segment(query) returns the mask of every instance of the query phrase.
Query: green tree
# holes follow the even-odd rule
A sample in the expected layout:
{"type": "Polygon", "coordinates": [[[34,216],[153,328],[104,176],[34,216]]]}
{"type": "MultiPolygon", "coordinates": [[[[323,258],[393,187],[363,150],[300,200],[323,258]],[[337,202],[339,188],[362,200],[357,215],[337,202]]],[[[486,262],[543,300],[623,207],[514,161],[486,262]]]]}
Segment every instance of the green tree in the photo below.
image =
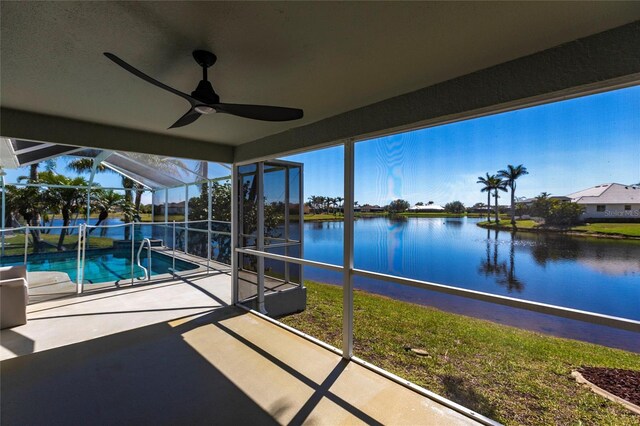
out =
{"type": "Polygon", "coordinates": [[[576,203],[557,200],[551,200],[549,209],[546,217],[545,218],[545,225],[549,225],[563,227],[569,227],[580,223],[580,217],[583,212],[583,207],[576,203]]]}
{"type": "MultiPolygon", "coordinates": [[[[141,198],[144,191],[143,187],[129,178],[116,172],[102,164],[96,165],[96,173],[116,173],[122,177],[122,185],[125,190],[124,196],[125,200],[124,202],[132,206],[135,211],[124,215],[124,223],[130,223],[135,215],[140,213],[141,198]],[[135,201],[133,194],[135,191],[135,201]]],[[[144,154],[126,153],[127,157],[156,169],[163,173],[175,176],[179,176],[182,169],[186,169],[186,165],[181,160],[173,158],[144,154]]],[[[81,173],[90,172],[93,168],[95,159],[89,158],[82,158],[69,162],[66,168],[81,173]]],[[[126,241],[130,238],[130,227],[124,227],[124,237],[126,241]]]]}
{"type": "Polygon", "coordinates": [[[336,204],[336,208],[343,212],[344,212],[344,208],[343,204],[344,202],[344,198],[342,197],[337,197],[335,198],[336,204]]]}
{"type": "MultiPolygon", "coordinates": [[[[5,223],[11,224],[14,214],[21,216],[25,223],[33,227],[41,225],[40,220],[41,212],[46,211],[58,212],[57,207],[54,201],[47,192],[38,187],[31,186],[19,187],[8,184],[5,188],[6,193],[5,204],[6,209],[5,216],[5,223]]],[[[31,228],[30,232],[32,239],[34,252],[39,252],[43,244],[41,233],[39,228],[31,228]]],[[[20,177],[19,180],[28,179],[25,177],[20,177]]],[[[30,181],[30,183],[38,183],[38,181],[30,181]]]]}
{"type": "Polygon", "coordinates": [[[537,217],[545,218],[549,216],[549,213],[551,205],[551,201],[549,198],[550,194],[546,192],[542,192],[540,195],[536,196],[531,206],[530,211],[532,216],[537,217]]]}
{"type": "Polygon", "coordinates": [[[501,178],[507,187],[510,188],[511,198],[510,205],[511,223],[514,227],[516,226],[515,215],[515,200],[516,180],[521,177],[528,174],[527,168],[521,164],[515,167],[509,164],[506,169],[498,171],[497,177],[501,178]]]}
{"type": "MultiPolygon", "coordinates": [[[[125,198],[123,195],[111,190],[104,190],[97,188],[92,192],[92,200],[95,207],[100,211],[97,223],[94,225],[97,227],[108,218],[110,212],[116,207],[123,207],[125,203],[125,198]]],[[[101,235],[106,235],[106,228],[101,228],[101,235]]],[[[91,228],[89,232],[90,234],[97,228],[91,228]]]]}
{"type": "MultiPolygon", "coordinates": [[[[213,220],[231,222],[231,183],[211,182],[211,216],[213,220]]],[[[231,258],[231,236],[212,232],[211,238],[212,248],[212,260],[223,263],[230,264],[231,258]]],[[[204,183],[200,196],[189,199],[189,215],[191,220],[204,220],[208,219],[208,200],[207,185],[204,183]]],[[[189,235],[189,244],[192,249],[197,252],[206,257],[207,253],[207,244],[208,240],[205,233],[195,232],[189,235]]],[[[216,222],[212,222],[211,227],[212,231],[218,231],[227,233],[231,230],[227,225],[216,222]]]]}
{"type": "MultiPolygon", "coordinates": [[[[53,185],[63,185],[66,187],[49,187],[46,192],[55,200],[62,215],[64,227],[69,226],[72,213],[78,212],[85,202],[85,190],[79,187],[87,186],[87,181],[82,177],[71,178],[48,171],[39,173],[38,182],[53,185]]],[[[63,244],[67,233],[67,228],[62,228],[60,234],[57,246],[58,251],[64,250],[63,244]]]]}
{"type": "MultiPolygon", "coordinates": [[[[122,180],[121,181],[122,187],[125,188],[124,195],[124,199],[123,203],[133,207],[133,202],[132,191],[136,185],[132,180],[107,167],[103,164],[98,164],[96,167],[96,173],[112,173],[120,175],[122,180]]],[[[92,171],[94,162],[95,160],[91,158],[81,158],[70,162],[66,165],[68,169],[79,173],[84,173],[92,171]]],[[[124,223],[130,223],[134,214],[125,214],[123,218],[124,223]]],[[[124,239],[127,240],[130,238],[130,227],[124,227],[124,239]]]]}
{"type": "Polygon", "coordinates": [[[461,214],[465,212],[467,210],[466,209],[463,203],[459,201],[448,202],[444,207],[445,211],[449,213],[461,214]]]}
{"type": "Polygon", "coordinates": [[[397,199],[393,201],[387,206],[387,210],[391,213],[400,213],[405,211],[409,209],[410,205],[411,204],[407,201],[402,199],[397,199]]]}

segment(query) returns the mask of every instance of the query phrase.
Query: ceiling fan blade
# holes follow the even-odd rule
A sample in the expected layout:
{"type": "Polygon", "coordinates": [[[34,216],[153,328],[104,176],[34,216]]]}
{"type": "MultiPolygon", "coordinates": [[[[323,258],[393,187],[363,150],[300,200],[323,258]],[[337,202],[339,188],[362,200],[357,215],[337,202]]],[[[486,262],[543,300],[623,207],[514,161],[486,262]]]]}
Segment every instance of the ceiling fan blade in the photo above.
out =
{"type": "Polygon", "coordinates": [[[198,103],[195,99],[188,95],[162,83],[156,80],[135,68],[124,61],[115,55],[108,52],[104,52],[104,55],[111,60],[126,70],[140,78],[154,85],[179,96],[185,99],[193,106],[198,103]]]}
{"type": "Polygon", "coordinates": [[[187,125],[192,123],[198,119],[201,115],[201,114],[196,111],[192,108],[188,111],[188,112],[178,119],[174,124],[169,127],[169,129],[186,126],[187,125]]]}
{"type": "Polygon", "coordinates": [[[211,105],[218,113],[226,113],[246,118],[267,121],[286,121],[299,119],[303,117],[303,110],[294,108],[258,105],[236,104],[229,104],[221,103],[211,105]]]}

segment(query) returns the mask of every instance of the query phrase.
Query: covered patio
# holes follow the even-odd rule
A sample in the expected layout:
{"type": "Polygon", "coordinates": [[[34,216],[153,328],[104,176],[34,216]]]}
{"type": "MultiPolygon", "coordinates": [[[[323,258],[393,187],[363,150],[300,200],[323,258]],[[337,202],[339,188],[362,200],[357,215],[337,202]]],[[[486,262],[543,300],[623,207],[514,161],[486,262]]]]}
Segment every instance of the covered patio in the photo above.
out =
{"type": "MultiPolygon", "coordinates": [[[[44,154],[85,155],[126,176],[155,193],[153,217],[162,216],[149,236],[162,234],[163,248],[153,248],[149,237],[147,253],[178,248],[168,198],[172,187],[185,192],[182,252],[190,256],[190,235],[206,235],[205,273],[177,274],[174,267],[152,283],[139,282],[134,270],[135,252],[144,253],[144,242],[136,244],[134,223],[126,246],[130,285],[83,293],[83,270],[77,269],[75,295],[28,306],[28,324],[1,331],[2,424],[177,424],[303,424],[495,424],[494,421],[358,358],[354,352],[354,278],[363,277],[639,332],[640,322],[359,269],[354,263],[354,168],[358,141],[636,85],[640,82],[640,2],[458,3],[434,2],[241,2],[73,2],[2,2],[1,134],[23,157],[15,167],[47,158],[44,154]],[[342,251],[334,263],[323,263],[306,257],[303,244],[304,196],[303,164],[283,160],[287,155],[338,146],[344,205],[342,251]],[[185,91],[194,89],[201,72],[189,55],[195,49],[214,50],[219,59],[212,78],[225,102],[284,105],[304,109],[304,118],[290,122],[263,122],[219,113],[203,117],[188,126],[167,129],[184,111],[184,101],[116,67],[103,53],[113,51],[161,81],[185,91]],[[340,348],[332,347],[268,317],[302,310],[306,302],[304,267],[320,268],[334,275],[342,290],[340,348]],[[206,197],[211,195],[211,176],[189,168],[190,182],[182,182],[139,159],[146,154],[229,165],[229,220],[215,230],[210,199],[204,228],[189,227],[189,185],[207,183],[206,197]],[[211,234],[228,235],[228,262],[212,270],[211,234]],[[278,208],[279,224],[265,224],[266,211],[278,208]]],[[[87,226],[78,230],[77,265],[84,254],[87,226]]]]}
{"type": "Polygon", "coordinates": [[[180,423],[195,424],[356,424],[476,424],[471,418],[375,373],[295,334],[254,313],[230,305],[230,275],[220,275],[189,278],[30,305],[26,325],[2,331],[0,354],[2,373],[2,422],[8,424],[133,424],[137,423],[170,424],[180,423]]]}

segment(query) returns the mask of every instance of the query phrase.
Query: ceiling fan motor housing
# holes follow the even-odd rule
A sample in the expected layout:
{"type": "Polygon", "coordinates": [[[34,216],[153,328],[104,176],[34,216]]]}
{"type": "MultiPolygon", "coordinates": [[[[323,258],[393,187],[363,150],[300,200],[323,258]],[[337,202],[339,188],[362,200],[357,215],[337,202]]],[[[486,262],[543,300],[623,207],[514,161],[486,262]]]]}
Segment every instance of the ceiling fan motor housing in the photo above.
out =
{"type": "Polygon", "coordinates": [[[205,80],[201,80],[198,85],[196,89],[191,94],[191,96],[200,101],[207,104],[216,104],[220,103],[220,98],[215,92],[210,82],[205,80]]]}

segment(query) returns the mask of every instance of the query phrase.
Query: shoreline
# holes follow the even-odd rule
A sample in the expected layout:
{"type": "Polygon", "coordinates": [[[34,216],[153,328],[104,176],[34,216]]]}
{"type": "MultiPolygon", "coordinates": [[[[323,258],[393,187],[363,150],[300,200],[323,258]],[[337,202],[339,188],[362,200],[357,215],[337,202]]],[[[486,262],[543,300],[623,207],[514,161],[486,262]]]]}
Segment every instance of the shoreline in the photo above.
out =
{"type": "Polygon", "coordinates": [[[558,234],[568,236],[605,239],[622,240],[640,241],[640,236],[635,236],[616,233],[607,233],[592,231],[567,230],[560,228],[517,228],[514,230],[510,223],[505,225],[501,224],[496,226],[495,222],[488,223],[486,222],[480,222],[475,225],[477,226],[486,229],[500,230],[510,232],[523,232],[549,234],[558,234]]]}

